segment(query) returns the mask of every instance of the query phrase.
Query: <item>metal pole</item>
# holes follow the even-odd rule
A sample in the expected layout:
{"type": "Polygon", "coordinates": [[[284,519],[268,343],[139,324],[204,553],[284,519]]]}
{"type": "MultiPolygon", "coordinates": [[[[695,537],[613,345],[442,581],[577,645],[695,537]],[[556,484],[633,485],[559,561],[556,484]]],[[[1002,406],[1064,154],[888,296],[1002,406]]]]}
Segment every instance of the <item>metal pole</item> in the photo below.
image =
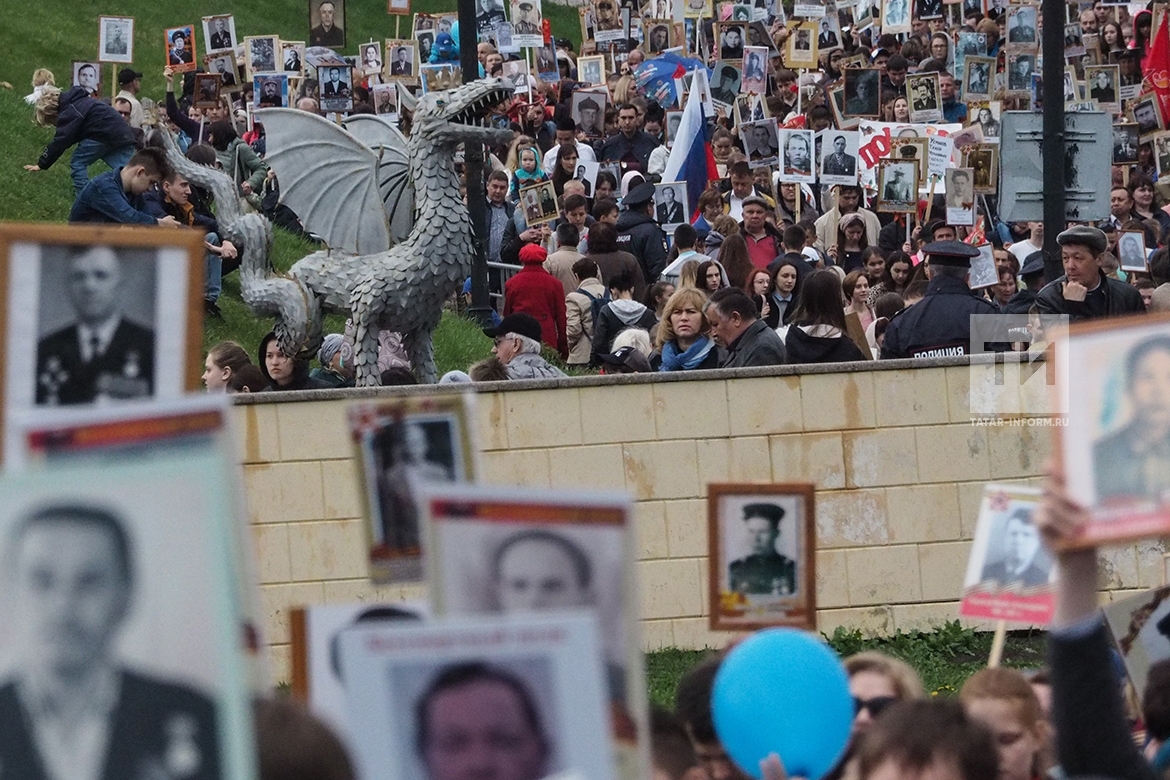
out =
{"type": "Polygon", "coordinates": [[[1042,55],[1043,145],[1044,223],[1045,278],[1050,281],[1063,274],[1060,251],[1056,241],[1057,235],[1065,228],[1065,182],[1064,178],[1065,156],[1065,113],[1063,88],[1065,0],[1042,0],[1042,55]]]}
{"type": "MultiPolygon", "coordinates": [[[[479,144],[464,144],[464,166],[469,216],[473,227],[475,256],[473,260],[471,275],[471,305],[468,311],[471,317],[486,326],[491,324],[491,310],[488,286],[488,273],[486,253],[488,236],[486,195],[483,172],[484,164],[484,147],[479,144]]],[[[463,84],[479,79],[478,44],[475,0],[458,0],[460,60],[463,84]]]]}

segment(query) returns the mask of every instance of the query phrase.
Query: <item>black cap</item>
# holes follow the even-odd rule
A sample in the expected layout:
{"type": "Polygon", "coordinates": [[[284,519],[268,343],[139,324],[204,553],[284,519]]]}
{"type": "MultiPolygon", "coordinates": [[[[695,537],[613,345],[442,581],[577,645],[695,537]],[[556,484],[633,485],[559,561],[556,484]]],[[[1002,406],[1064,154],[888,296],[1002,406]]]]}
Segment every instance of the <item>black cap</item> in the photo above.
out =
{"type": "Polygon", "coordinates": [[[744,506],[742,511],[745,519],[752,517],[762,517],[774,524],[778,525],[786,513],[784,509],[776,504],[766,503],[751,503],[744,506]]]}
{"type": "Polygon", "coordinates": [[[136,71],[131,68],[124,68],[119,73],[118,80],[119,85],[125,85],[130,83],[137,79],[143,78],[144,74],[141,72],[136,71]]]}
{"type": "Polygon", "coordinates": [[[961,267],[970,267],[971,258],[979,257],[980,253],[978,249],[968,244],[957,241],[939,241],[926,244],[923,248],[924,253],[928,256],[930,263],[934,264],[961,267]]]}
{"type": "Polygon", "coordinates": [[[591,97],[587,97],[578,104],[578,110],[592,109],[596,111],[600,111],[600,105],[591,97]]]}
{"type": "Polygon", "coordinates": [[[542,337],[542,330],[539,322],[529,314],[521,313],[516,313],[504,317],[499,324],[492,328],[484,328],[483,333],[489,337],[494,338],[512,333],[516,333],[540,342],[542,337]]]}
{"type": "Polygon", "coordinates": [[[1060,246],[1077,245],[1086,247],[1096,255],[1102,254],[1107,249],[1107,240],[1103,232],[1096,228],[1085,225],[1078,225],[1061,232],[1057,237],[1057,242],[1060,246]]]}
{"type": "Polygon", "coordinates": [[[624,346],[612,353],[599,355],[599,359],[608,366],[614,366],[618,369],[618,373],[630,373],[653,372],[647,358],[633,346],[624,346]]]}
{"type": "Polygon", "coordinates": [[[622,200],[622,204],[628,207],[639,207],[651,202],[654,196],[655,190],[654,184],[649,182],[645,182],[632,188],[622,200]]]}
{"type": "Polygon", "coordinates": [[[1039,273],[1044,271],[1044,255],[1042,251],[1038,250],[1027,255],[1023,264],[1020,270],[1020,276],[1026,276],[1032,274],[1039,273]]]}

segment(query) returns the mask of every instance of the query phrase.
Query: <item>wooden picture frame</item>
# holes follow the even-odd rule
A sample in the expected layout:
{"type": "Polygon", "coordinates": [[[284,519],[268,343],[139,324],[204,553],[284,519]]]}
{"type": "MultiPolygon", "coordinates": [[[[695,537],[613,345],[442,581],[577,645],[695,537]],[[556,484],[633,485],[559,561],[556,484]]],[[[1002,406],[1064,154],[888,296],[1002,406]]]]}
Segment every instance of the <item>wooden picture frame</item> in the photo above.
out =
{"type": "Polygon", "coordinates": [[[963,158],[963,167],[971,168],[973,172],[973,186],[975,194],[980,195],[996,194],[998,187],[999,161],[999,148],[997,144],[982,143],[965,148],[963,158]]]}
{"type": "Polygon", "coordinates": [[[816,630],[815,524],[815,485],[808,483],[713,483],[708,485],[707,505],[708,521],[708,588],[710,631],[748,631],[777,626],[786,626],[816,630]],[[780,543],[792,556],[780,553],[780,543]]]}
{"type": "Polygon", "coordinates": [[[387,15],[409,15],[411,6],[410,0],[387,0],[387,15]]]}
{"type": "Polygon", "coordinates": [[[997,59],[992,57],[970,55],[964,58],[963,66],[962,97],[965,102],[970,103],[979,101],[990,100],[995,90],[997,59]],[[973,84],[972,74],[976,72],[976,68],[985,73],[987,77],[973,84]],[[982,90],[977,88],[982,86],[982,90]]]}
{"type": "Polygon", "coordinates": [[[386,39],[384,43],[384,59],[386,76],[388,81],[395,81],[410,85],[418,85],[418,53],[417,40],[413,38],[406,39],[386,39]],[[405,62],[400,62],[399,49],[405,49],[410,53],[405,62]]]}
{"type": "Polygon", "coordinates": [[[545,181],[521,188],[519,192],[519,201],[516,207],[524,209],[524,217],[529,228],[553,221],[559,216],[559,208],[555,191],[551,181],[545,181]]]}
{"type": "Polygon", "coordinates": [[[879,160],[877,176],[878,189],[877,212],[914,214],[917,210],[919,161],[887,159],[879,160]]]}
{"type": "Polygon", "coordinates": [[[99,35],[98,60],[103,63],[129,64],[133,62],[134,33],[135,17],[115,16],[99,16],[99,35]]]}
{"type": "Polygon", "coordinates": [[[875,68],[862,68],[843,70],[844,94],[843,114],[847,117],[876,119],[880,117],[880,84],[881,72],[875,68]],[[866,87],[863,96],[861,88],[866,87]]]}
{"type": "Polygon", "coordinates": [[[1148,274],[1149,268],[1144,231],[1138,230],[1120,230],[1117,235],[1116,254],[1122,270],[1148,274]]]}
{"type": "Polygon", "coordinates": [[[248,81],[252,81],[257,75],[274,75],[281,72],[281,64],[277,60],[281,53],[279,37],[274,35],[264,35],[262,36],[246,36],[244,40],[245,46],[245,76],[248,81]]]}
{"type": "Polygon", "coordinates": [[[194,72],[197,68],[197,48],[195,40],[194,25],[185,25],[166,29],[164,33],[164,61],[176,73],[194,72]]]}
{"type": "Polygon", "coordinates": [[[1150,137],[1166,129],[1165,121],[1158,96],[1152,92],[1147,92],[1139,95],[1137,99],[1133,101],[1130,107],[1130,115],[1133,121],[1138,125],[1140,138],[1144,142],[1150,137]]]}
{"type": "Polygon", "coordinates": [[[202,26],[205,43],[205,52],[209,55],[216,52],[234,51],[238,40],[233,14],[221,14],[202,17],[202,26]],[[224,21],[224,31],[215,30],[216,22],[224,21]]]}
{"type": "Polygon", "coordinates": [[[193,96],[193,107],[200,109],[216,108],[220,102],[221,78],[219,74],[197,73],[195,76],[193,96]]]}
{"type": "Polygon", "coordinates": [[[12,451],[12,416],[55,406],[87,407],[109,400],[173,399],[202,389],[204,260],[203,237],[194,231],[164,230],[146,226],[0,223],[0,290],[5,314],[0,319],[0,362],[4,376],[0,384],[0,437],[5,455],[12,451]],[[115,309],[121,323],[96,357],[90,356],[85,373],[74,369],[85,360],[78,341],[74,298],[95,293],[68,290],[66,279],[73,263],[99,267],[117,278],[115,309]]]}
{"type": "Polygon", "coordinates": [[[940,80],[939,74],[934,72],[909,75],[905,78],[906,89],[910,110],[910,121],[916,124],[938,122],[943,120],[940,80]]]}
{"type": "Polygon", "coordinates": [[[217,52],[205,55],[204,62],[207,72],[220,76],[220,89],[221,94],[231,94],[242,90],[241,77],[235,56],[233,52],[217,52]]]}
{"type": "Polygon", "coordinates": [[[789,37],[786,42],[784,58],[785,66],[793,69],[808,68],[815,68],[818,56],[818,47],[817,38],[819,26],[816,21],[808,21],[793,26],[789,37]]]}

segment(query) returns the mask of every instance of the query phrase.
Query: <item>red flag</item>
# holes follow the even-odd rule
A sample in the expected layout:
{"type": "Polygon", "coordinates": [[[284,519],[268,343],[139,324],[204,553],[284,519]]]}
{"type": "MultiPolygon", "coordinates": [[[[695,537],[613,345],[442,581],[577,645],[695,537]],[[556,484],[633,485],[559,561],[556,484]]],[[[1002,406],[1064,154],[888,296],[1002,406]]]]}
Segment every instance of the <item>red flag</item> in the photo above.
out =
{"type": "Polygon", "coordinates": [[[1163,118],[1170,118],[1170,28],[1168,24],[1167,15],[1163,14],[1154,36],[1147,56],[1146,79],[1158,97],[1163,118]]]}

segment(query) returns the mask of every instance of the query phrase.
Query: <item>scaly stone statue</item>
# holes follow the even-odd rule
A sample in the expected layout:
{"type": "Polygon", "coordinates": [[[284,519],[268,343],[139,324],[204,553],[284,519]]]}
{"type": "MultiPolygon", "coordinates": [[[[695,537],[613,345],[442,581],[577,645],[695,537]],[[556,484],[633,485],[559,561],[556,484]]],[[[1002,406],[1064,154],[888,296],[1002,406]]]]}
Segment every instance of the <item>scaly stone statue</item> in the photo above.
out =
{"type": "Polygon", "coordinates": [[[485,79],[419,98],[405,151],[395,140],[403,136],[377,119],[355,117],[349,133],[318,116],[289,109],[263,109],[256,116],[265,123],[270,162],[281,184],[282,201],[297,212],[308,230],[323,236],[329,248],[306,256],[284,274],[275,273],[270,260],[272,228],[264,216],[243,213],[232,181],[221,172],[189,163],[171,143],[170,160],[186,178],[214,192],[222,235],[241,248],[240,282],[243,300],[257,316],[274,316],[277,341],[286,354],[307,357],[319,348],[324,313],[347,313],[356,324],[355,347],[356,385],[378,386],[378,332],[383,328],[402,334],[417,378],[423,384],[437,381],[432,339],[445,303],[469,275],[474,254],[472,227],[454,167],[456,148],[463,143],[495,144],[509,140],[511,132],[488,127],[489,110],[512,98],[512,91],[502,79],[485,79]],[[401,241],[390,247],[391,238],[405,234],[411,212],[407,188],[413,182],[413,226],[401,241]]]}

